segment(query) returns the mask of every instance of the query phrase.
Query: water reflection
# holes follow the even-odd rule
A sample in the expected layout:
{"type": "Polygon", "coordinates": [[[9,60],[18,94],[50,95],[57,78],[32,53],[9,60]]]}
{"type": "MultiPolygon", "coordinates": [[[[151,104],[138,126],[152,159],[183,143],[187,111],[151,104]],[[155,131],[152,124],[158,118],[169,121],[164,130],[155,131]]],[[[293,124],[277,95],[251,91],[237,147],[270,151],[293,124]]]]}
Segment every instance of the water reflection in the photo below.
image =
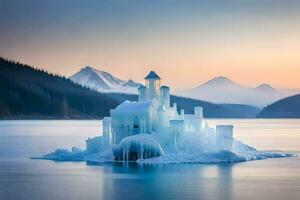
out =
{"type": "Polygon", "coordinates": [[[157,165],[118,164],[104,164],[95,166],[81,162],[57,162],[41,160],[19,159],[6,160],[0,159],[0,199],[11,200],[9,199],[18,200],[29,199],[33,200],[48,199],[78,200],[85,199],[173,199],[220,199],[225,200],[234,199],[238,200],[243,199],[270,199],[274,200],[289,199],[297,199],[300,194],[300,158],[282,158],[256,161],[233,164],[213,164],[209,165],[203,164],[179,164],[157,165]]]}
{"type": "Polygon", "coordinates": [[[101,179],[102,190],[101,199],[186,199],[190,198],[195,199],[232,199],[233,194],[232,171],[234,164],[207,165],[197,164],[180,164],[140,165],[132,163],[119,163],[115,164],[108,164],[100,165],[103,170],[103,176],[101,179]]]}
{"type": "Polygon", "coordinates": [[[218,184],[218,191],[220,192],[217,198],[218,199],[232,199],[233,194],[233,186],[234,188],[233,181],[232,172],[234,165],[235,164],[219,164],[221,165],[217,165],[218,171],[218,175],[219,179],[218,184]]]}
{"type": "MultiPolygon", "coordinates": [[[[126,164],[106,164],[95,166],[88,163],[55,162],[42,160],[30,160],[29,157],[42,155],[50,152],[57,148],[70,148],[74,146],[84,147],[84,141],[87,137],[99,135],[99,121],[88,122],[84,121],[11,121],[7,122],[3,121],[0,124],[0,199],[11,200],[19,200],[28,199],[32,200],[49,199],[79,200],[84,199],[170,199],[219,199],[223,200],[232,199],[240,200],[265,199],[279,200],[286,199],[299,199],[300,193],[300,158],[292,158],[272,159],[233,164],[208,165],[198,164],[138,165],[130,163],[126,164]]],[[[284,151],[291,150],[299,151],[300,135],[300,120],[265,120],[230,120],[223,122],[235,124],[235,137],[260,149],[279,149],[284,151]]],[[[209,123],[221,123],[215,119],[209,123]]]]}

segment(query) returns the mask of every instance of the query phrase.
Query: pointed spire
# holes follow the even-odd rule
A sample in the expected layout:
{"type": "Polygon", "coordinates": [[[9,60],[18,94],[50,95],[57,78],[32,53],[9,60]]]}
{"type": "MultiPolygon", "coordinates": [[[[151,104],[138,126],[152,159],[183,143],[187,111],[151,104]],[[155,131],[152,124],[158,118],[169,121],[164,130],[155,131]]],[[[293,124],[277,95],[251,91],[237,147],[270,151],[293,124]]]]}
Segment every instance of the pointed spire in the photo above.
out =
{"type": "Polygon", "coordinates": [[[146,79],[162,79],[155,73],[157,72],[151,71],[149,73],[145,78],[146,79]]]}

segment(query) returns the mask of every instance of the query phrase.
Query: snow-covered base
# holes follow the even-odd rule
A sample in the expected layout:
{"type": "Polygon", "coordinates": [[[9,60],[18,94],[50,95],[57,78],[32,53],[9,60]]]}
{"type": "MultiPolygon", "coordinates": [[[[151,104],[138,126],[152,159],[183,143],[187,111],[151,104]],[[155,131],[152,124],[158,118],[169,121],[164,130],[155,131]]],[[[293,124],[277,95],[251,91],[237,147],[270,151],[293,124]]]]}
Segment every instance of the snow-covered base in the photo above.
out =
{"type": "Polygon", "coordinates": [[[166,154],[163,156],[157,157],[144,160],[139,159],[137,162],[142,164],[143,163],[153,164],[158,163],[222,163],[243,162],[247,161],[264,159],[271,158],[290,157],[294,155],[285,153],[277,152],[254,151],[252,151],[241,153],[236,153],[229,151],[223,150],[225,151],[221,151],[213,153],[200,153],[196,154],[174,153],[166,154]]]}
{"type": "Polygon", "coordinates": [[[48,154],[41,157],[34,157],[31,159],[44,159],[58,161],[85,161],[86,159],[87,154],[86,151],[80,149],[76,147],[72,147],[71,151],[70,151],[67,149],[58,149],[53,152],[48,154]]]}
{"type": "MultiPolygon", "coordinates": [[[[231,151],[225,150],[218,150],[217,148],[210,146],[210,142],[202,143],[209,140],[199,140],[195,142],[192,137],[187,138],[177,145],[176,147],[167,145],[162,148],[156,140],[155,142],[155,137],[151,136],[136,135],[125,138],[117,148],[123,147],[123,157],[126,158],[128,149],[130,149],[130,145],[139,145],[137,151],[146,152],[151,151],[160,156],[154,157],[147,157],[147,159],[142,156],[135,161],[140,164],[176,163],[217,163],[240,162],[263,159],[271,158],[290,157],[295,155],[280,152],[264,151],[259,151],[237,140],[233,140],[233,143],[231,151]],[[205,152],[203,149],[209,150],[205,152]]],[[[95,154],[88,154],[84,151],[77,148],[73,147],[71,151],[62,149],[59,149],[51,153],[41,157],[38,159],[46,159],[58,161],[86,161],[94,163],[121,162],[127,162],[115,158],[114,152],[116,147],[107,147],[100,152],[95,154]]]]}

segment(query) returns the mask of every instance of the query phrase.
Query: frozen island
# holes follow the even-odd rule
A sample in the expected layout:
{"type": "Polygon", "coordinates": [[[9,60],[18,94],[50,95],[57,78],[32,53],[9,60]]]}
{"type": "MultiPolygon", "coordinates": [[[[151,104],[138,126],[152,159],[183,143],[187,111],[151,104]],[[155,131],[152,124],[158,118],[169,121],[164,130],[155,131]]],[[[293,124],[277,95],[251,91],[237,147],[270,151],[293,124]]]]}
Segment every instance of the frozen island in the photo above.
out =
{"type": "Polygon", "coordinates": [[[186,114],[183,109],[178,112],[176,103],[170,106],[170,88],[167,86],[161,86],[161,78],[153,71],[151,71],[145,78],[145,86],[143,85],[138,88],[138,102],[125,101],[114,109],[110,110],[110,117],[105,117],[102,121],[103,135],[86,139],[86,150],[81,150],[74,147],[70,150],[59,149],[42,157],[42,159],[47,159],[65,161],[87,161],[95,163],[110,162],[128,162],[130,161],[140,163],[188,163],[192,162],[203,163],[236,162],[277,157],[293,156],[291,154],[259,151],[233,138],[233,125],[218,125],[214,128],[208,126],[203,116],[203,107],[194,107],[194,114],[186,114]]]}

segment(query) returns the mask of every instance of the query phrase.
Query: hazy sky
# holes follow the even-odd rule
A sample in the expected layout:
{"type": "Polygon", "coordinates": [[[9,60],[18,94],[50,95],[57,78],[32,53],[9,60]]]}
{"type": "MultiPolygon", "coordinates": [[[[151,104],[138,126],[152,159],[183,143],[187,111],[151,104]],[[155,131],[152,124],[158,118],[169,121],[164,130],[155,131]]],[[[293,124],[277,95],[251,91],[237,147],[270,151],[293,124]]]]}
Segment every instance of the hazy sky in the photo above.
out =
{"type": "Polygon", "coordinates": [[[209,0],[205,1],[147,0],[137,0],[133,1],[123,0],[114,1],[106,0],[0,0],[0,56],[9,58],[47,69],[49,71],[69,76],[87,65],[109,72],[123,79],[131,78],[141,82],[148,70],[156,70],[163,79],[164,83],[179,89],[193,87],[215,76],[225,76],[245,85],[254,86],[265,82],[277,87],[300,88],[300,0],[209,0]]]}

